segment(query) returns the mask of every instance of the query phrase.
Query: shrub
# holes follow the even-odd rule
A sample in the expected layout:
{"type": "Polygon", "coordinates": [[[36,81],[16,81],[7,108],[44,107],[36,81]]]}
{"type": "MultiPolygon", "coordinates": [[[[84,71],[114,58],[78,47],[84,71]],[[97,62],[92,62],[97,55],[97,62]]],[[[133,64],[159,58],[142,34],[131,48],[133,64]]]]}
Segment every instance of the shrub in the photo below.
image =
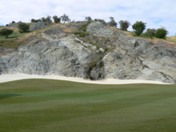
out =
{"type": "Polygon", "coordinates": [[[117,24],[113,17],[110,17],[110,23],[109,21],[108,25],[111,26],[117,27],[117,24]]]}
{"type": "Polygon", "coordinates": [[[84,19],[89,22],[92,21],[92,18],[89,16],[84,19]]]}
{"type": "Polygon", "coordinates": [[[13,21],[12,20],[11,24],[15,24],[17,22],[13,21]]]}
{"type": "Polygon", "coordinates": [[[141,21],[137,21],[136,23],[132,25],[132,28],[136,31],[134,31],[137,36],[140,36],[143,32],[144,31],[146,26],[144,25],[146,24],[141,21]]]}
{"type": "Polygon", "coordinates": [[[29,30],[29,25],[25,23],[21,22],[20,22],[18,26],[18,27],[21,33],[22,32],[28,32],[29,30]]]}
{"type": "Polygon", "coordinates": [[[121,20],[120,22],[119,20],[120,28],[121,30],[126,31],[127,31],[128,28],[130,24],[129,22],[125,20],[126,21],[121,20]]]}
{"type": "Polygon", "coordinates": [[[89,33],[85,32],[74,32],[74,34],[80,37],[85,37],[89,35],[89,33]]]}
{"type": "Polygon", "coordinates": [[[100,22],[105,25],[106,25],[108,24],[104,21],[106,20],[100,19],[94,19],[94,21],[99,22],[100,22]]]}
{"type": "Polygon", "coordinates": [[[53,16],[54,23],[60,23],[61,19],[57,16],[53,16]]]}
{"type": "Polygon", "coordinates": [[[31,23],[33,23],[38,22],[34,19],[31,19],[31,23]]]}
{"type": "Polygon", "coordinates": [[[157,28],[155,35],[156,38],[165,38],[168,33],[168,31],[164,28],[163,27],[158,29],[157,28]]]}
{"type": "Polygon", "coordinates": [[[13,33],[13,30],[5,28],[4,28],[0,30],[0,34],[1,36],[5,36],[7,39],[9,35],[13,33]]]}
{"type": "Polygon", "coordinates": [[[147,29],[146,34],[145,32],[146,36],[151,38],[155,36],[155,34],[156,30],[154,29],[149,29],[151,28],[147,29]]]}
{"type": "Polygon", "coordinates": [[[45,23],[46,25],[50,25],[52,22],[51,18],[52,17],[48,16],[45,18],[46,17],[41,18],[41,21],[45,23]]]}
{"type": "Polygon", "coordinates": [[[37,19],[31,19],[31,23],[35,23],[40,22],[43,20],[37,19]]]}
{"type": "Polygon", "coordinates": [[[48,15],[45,19],[45,23],[49,25],[50,24],[52,23],[51,17],[49,16],[48,15]]]}

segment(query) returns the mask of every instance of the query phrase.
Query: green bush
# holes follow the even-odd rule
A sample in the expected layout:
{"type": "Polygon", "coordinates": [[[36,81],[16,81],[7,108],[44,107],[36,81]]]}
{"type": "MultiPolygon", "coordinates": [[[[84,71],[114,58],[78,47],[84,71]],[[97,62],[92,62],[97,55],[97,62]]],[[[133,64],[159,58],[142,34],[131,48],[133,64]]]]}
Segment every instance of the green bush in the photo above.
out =
{"type": "Polygon", "coordinates": [[[137,21],[136,23],[132,25],[132,28],[136,31],[134,31],[137,36],[140,36],[142,34],[145,29],[146,28],[145,23],[144,23],[141,21],[137,21]]]}
{"type": "Polygon", "coordinates": [[[60,23],[61,19],[57,16],[53,16],[54,23],[60,23]]]}
{"type": "Polygon", "coordinates": [[[18,27],[21,33],[22,32],[28,32],[29,30],[29,25],[25,23],[21,22],[20,22],[18,26],[18,27]]]}
{"type": "Polygon", "coordinates": [[[53,24],[52,23],[51,16],[47,16],[46,18],[44,17],[41,18],[41,21],[45,23],[47,25],[53,24]]]}
{"type": "Polygon", "coordinates": [[[92,19],[89,15],[88,17],[85,17],[85,20],[89,22],[93,20],[92,19]]]}
{"type": "Polygon", "coordinates": [[[155,37],[156,30],[154,29],[149,29],[151,28],[147,29],[146,33],[145,33],[147,37],[151,37],[149,38],[155,37]]]}
{"type": "Polygon", "coordinates": [[[0,34],[1,36],[5,36],[7,39],[9,35],[13,33],[13,30],[5,28],[4,28],[0,30],[0,34]]]}
{"type": "Polygon", "coordinates": [[[117,27],[117,24],[113,17],[110,17],[110,22],[108,22],[108,25],[111,26],[117,27]]]}
{"type": "Polygon", "coordinates": [[[74,34],[80,37],[85,37],[89,35],[89,33],[82,31],[84,32],[74,32],[74,34]]]}
{"type": "Polygon", "coordinates": [[[127,31],[128,28],[130,24],[129,22],[125,20],[126,21],[121,20],[120,22],[119,20],[120,28],[121,30],[126,31],[127,31]]]}
{"type": "Polygon", "coordinates": [[[164,28],[160,28],[156,30],[155,35],[156,38],[165,38],[168,33],[168,31],[164,28]]]}

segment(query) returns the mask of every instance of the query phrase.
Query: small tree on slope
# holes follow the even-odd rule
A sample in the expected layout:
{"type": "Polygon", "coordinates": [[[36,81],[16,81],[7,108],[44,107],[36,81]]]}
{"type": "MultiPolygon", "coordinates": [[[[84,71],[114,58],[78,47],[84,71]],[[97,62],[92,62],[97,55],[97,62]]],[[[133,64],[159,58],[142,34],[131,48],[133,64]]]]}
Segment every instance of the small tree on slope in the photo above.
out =
{"type": "Polygon", "coordinates": [[[132,25],[132,28],[136,31],[134,31],[137,36],[140,36],[142,34],[146,27],[145,23],[144,23],[141,21],[137,21],[136,23],[132,25]]]}

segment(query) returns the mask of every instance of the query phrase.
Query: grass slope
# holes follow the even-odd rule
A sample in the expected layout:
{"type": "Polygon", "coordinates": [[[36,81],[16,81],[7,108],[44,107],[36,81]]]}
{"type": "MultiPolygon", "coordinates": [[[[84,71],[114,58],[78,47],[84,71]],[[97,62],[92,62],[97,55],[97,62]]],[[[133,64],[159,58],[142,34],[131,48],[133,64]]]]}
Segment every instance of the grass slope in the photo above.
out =
{"type": "Polygon", "coordinates": [[[134,85],[95,85],[76,83],[64,81],[42,80],[21,80],[23,81],[18,81],[0,84],[0,131],[3,132],[72,132],[176,132],[176,86],[174,85],[166,86],[168,85],[146,85],[142,84],[134,85]]]}
{"type": "Polygon", "coordinates": [[[28,33],[18,33],[20,32],[16,29],[13,29],[14,32],[10,35],[9,35],[7,39],[5,36],[0,36],[0,47],[9,48],[16,48],[21,45],[24,44],[22,40],[23,39],[28,35],[26,34],[30,34],[28,33]]]}

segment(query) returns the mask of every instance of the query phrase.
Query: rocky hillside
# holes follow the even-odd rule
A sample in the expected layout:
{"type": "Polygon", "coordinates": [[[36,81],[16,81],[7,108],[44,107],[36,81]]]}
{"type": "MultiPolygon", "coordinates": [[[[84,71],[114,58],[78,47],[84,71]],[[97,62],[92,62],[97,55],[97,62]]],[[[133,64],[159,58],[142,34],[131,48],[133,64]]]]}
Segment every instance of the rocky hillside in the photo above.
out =
{"type": "Polygon", "coordinates": [[[16,73],[39,74],[53,74],[67,76],[78,77],[95,80],[106,78],[133,79],[155,80],[170,83],[176,83],[176,45],[166,43],[163,41],[154,41],[130,36],[123,32],[115,28],[107,26],[99,22],[94,22],[90,23],[84,22],[75,22],[77,23],[63,24],[56,24],[33,33],[26,40],[24,45],[14,49],[0,48],[0,74],[16,73]]]}

